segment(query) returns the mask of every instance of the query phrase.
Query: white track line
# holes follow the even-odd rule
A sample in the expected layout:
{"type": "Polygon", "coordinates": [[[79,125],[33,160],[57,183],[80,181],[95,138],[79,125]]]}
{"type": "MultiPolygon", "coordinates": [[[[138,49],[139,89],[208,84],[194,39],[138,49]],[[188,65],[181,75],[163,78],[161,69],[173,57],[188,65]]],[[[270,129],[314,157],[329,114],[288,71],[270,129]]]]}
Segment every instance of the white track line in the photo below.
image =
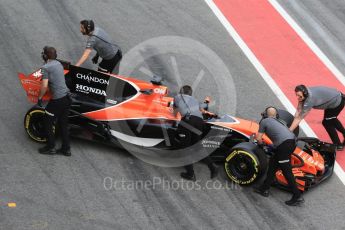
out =
{"type": "Polygon", "coordinates": [[[321,50],[304,31],[296,22],[281,6],[276,0],[269,0],[270,3],[279,13],[286,21],[295,31],[314,53],[328,68],[339,81],[345,86],[345,78],[344,76],[339,70],[330,60],[321,50]]]}
{"type": "MultiPolygon", "coordinates": [[[[228,32],[250,61],[272,90],[273,92],[289,112],[293,114],[295,113],[295,108],[279,87],[275,82],[270,75],[263,66],[239,35],[222,13],[212,0],[205,0],[205,1],[220,21],[228,32]]],[[[305,134],[310,137],[317,137],[314,132],[307,123],[303,120],[300,125],[305,134]]],[[[343,184],[345,185],[345,173],[336,161],[334,170],[337,175],[343,184]]],[[[338,69],[332,64],[333,67],[340,73],[339,78],[345,80],[345,79],[338,69]]],[[[322,54],[326,57],[329,63],[331,63],[327,57],[317,48],[320,52],[322,54]]],[[[316,48],[317,46],[313,43],[316,48]]],[[[286,15],[288,14],[284,11],[286,15]]],[[[309,38],[310,42],[312,40],[309,38]]],[[[299,30],[303,31],[302,29],[299,30]]]]}

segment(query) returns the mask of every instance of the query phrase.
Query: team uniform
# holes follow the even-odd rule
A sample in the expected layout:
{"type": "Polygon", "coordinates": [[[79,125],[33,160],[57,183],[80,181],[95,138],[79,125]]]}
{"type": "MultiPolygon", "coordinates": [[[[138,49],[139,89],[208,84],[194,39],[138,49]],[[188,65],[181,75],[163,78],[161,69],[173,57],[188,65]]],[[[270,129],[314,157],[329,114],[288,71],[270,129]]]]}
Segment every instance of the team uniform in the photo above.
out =
{"type": "Polygon", "coordinates": [[[343,126],[337,117],[343,109],[345,104],[345,99],[343,94],[337,90],[332,88],[324,87],[308,87],[308,96],[304,101],[299,103],[297,108],[297,112],[300,118],[304,118],[312,108],[314,109],[325,110],[323,119],[322,123],[330,137],[333,143],[337,145],[341,145],[340,139],[337,134],[337,131],[341,132],[345,137],[345,130],[343,126]]]}
{"type": "Polygon", "coordinates": [[[197,99],[191,96],[183,94],[179,94],[174,97],[174,106],[181,115],[182,116],[181,123],[178,127],[178,133],[188,133],[184,139],[183,145],[188,145],[192,143],[196,143],[199,139],[203,129],[203,119],[202,114],[200,110],[200,104],[197,99]],[[194,129],[184,126],[183,123],[186,123],[192,126],[194,129]]]}
{"type": "Polygon", "coordinates": [[[53,128],[54,121],[57,121],[57,125],[61,133],[62,139],[62,146],[61,151],[65,152],[70,150],[70,146],[68,126],[68,117],[69,109],[71,102],[68,96],[69,90],[65,82],[64,70],[62,64],[56,60],[52,60],[45,64],[41,69],[43,75],[42,79],[48,79],[48,84],[52,97],[45,109],[46,116],[45,117],[45,125],[47,134],[48,146],[51,148],[55,148],[55,137],[54,133],[53,128]]]}
{"type": "Polygon", "coordinates": [[[104,72],[112,73],[116,66],[116,68],[115,73],[118,74],[119,63],[122,58],[122,53],[120,49],[117,45],[113,44],[111,40],[109,35],[101,28],[99,27],[95,27],[95,28],[91,35],[89,35],[87,40],[86,47],[88,49],[94,49],[97,53],[102,59],[102,60],[99,64],[98,70],[104,72]]]}
{"type": "Polygon", "coordinates": [[[268,190],[274,180],[276,171],[280,168],[292,191],[295,197],[300,197],[300,192],[297,187],[294,176],[292,172],[291,161],[290,163],[291,155],[296,147],[296,139],[294,134],[282,123],[276,119],[270,117],[264,119],[260,122],[259,129],[258,133],[264,133],[270,138],[273,143],[275,147],[275,154],[270,158],[268,170],[266,179],[261,187],[262,190],[268,190]]]}
{"type": "MultiPolygon", "coordinates": [[[[177,134],[176,138],[178,141],[180,147],[186,147],[196,143],[196,142],[200,140],[203,128],[204,123],[202,114],[200,110],[200,104],[197,99],[191,96],[184,94],[179,94],[174,97],[174,106],[180,113],[182,117],[177,129],[177,134]]],[[[216,174],[216,168],[210,158],[206,156],[202,161],[207,164],[211,172],[211,177],[216,174]]],[[[194,177],[194,173],[193,164],[185,166],[188,176],[194,177]]]]}

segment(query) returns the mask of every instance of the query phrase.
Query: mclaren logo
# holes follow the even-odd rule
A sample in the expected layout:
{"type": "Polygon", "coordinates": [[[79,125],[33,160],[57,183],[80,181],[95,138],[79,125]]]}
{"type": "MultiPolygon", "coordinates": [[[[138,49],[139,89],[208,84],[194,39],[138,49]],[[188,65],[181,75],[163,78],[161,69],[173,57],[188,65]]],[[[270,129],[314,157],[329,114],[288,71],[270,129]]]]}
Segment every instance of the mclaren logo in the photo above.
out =
{"type": "Polygon", "coordinates": [[[38,78],[42,76],[42,73],[40,68],[38,71],[37,71],[32,74],[34,78],[38,78]]]}
{"type": "Polygon", "coordinates": [[[155,88],[154,91],[154,93],[159,94],[165,95],[166,93],[166,89],[160,88],[155,88]]]}
{"type": "Polygon", "coordinates": [[[86,75],[81,73],[77,73],[76,76],[79,80],[80,79],[88,81],[88,83],[92,83],[90,82],[96,83],[109,85],[109,80],[107,80],[97,77],[91,75],[91,73],[90,73],[86,75]]]}
{"type": "Polygon", "coordinates": [[[100,95],[107,96],[105,90],[101,90],[96,88],[91,87],[78,84],[76,84],[76,91],[85,93],[87,94],[92,93],[100,95]]]}

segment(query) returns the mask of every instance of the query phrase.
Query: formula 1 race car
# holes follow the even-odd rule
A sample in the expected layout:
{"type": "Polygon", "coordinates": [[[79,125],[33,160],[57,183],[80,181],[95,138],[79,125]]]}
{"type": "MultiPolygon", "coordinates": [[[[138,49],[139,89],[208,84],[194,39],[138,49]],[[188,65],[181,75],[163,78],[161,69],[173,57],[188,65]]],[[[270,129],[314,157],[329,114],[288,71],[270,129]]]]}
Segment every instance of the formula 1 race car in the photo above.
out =
{"type": "MultiPolygon", "coordinates": [[[[266,171],[269,155],[273,153],[267,148],[259,146],[251,140],[252,135],[258,131],[258,123],[227,115],[217,118],[206,119],[201,141],[192,144],[187,154],[185,147],[181,148],[176,143],[176,129],[182,117],[178,113],[174,113],[172,106],[173,98],[168,95],[168,88],[158,79],[148,82],[132,78],[103,73],[63,63],[66,83],[71,92],[72,103],[69,116],[70,130],[71,135],[124,148],[146,162],[164,166],[180,166],[196,162],[210,155],[214,161],[224,164],[226,175],[234,182],[242,185],[251,184],[258,180],[266,171]],[[194,159],[186,159],[186,155],[190,155],[194,159]]],[[[314,138],[300,138],[302,146],[296,148],[291,160],[295,177],[300,189],[304,191],[326,179],[332,175],[335,159],[335,151],[334,146],[314,138]]],[[[46,142],[43,124],[44,108],[34,105],[26,114],[24,120],[24,127],[30,138],[38,142],[46,142]]],[[[27,76],[19,72],[19,78],[30,102],[37,103],[42,75],[40,69],[27,76]]],[[[283,110],[279,110],[280,118],[289,125],[292,121],[292,115],[283,110]]],[[[285,188],[287,183],[281,172],[277,171],[276,180],[279,185],[285,188]]],[[[268,137],[264,136],[264,141],[268,146],[271,142],[268,137]]],[[[43,99],[50,100],[49,90],[43,99]]]]}

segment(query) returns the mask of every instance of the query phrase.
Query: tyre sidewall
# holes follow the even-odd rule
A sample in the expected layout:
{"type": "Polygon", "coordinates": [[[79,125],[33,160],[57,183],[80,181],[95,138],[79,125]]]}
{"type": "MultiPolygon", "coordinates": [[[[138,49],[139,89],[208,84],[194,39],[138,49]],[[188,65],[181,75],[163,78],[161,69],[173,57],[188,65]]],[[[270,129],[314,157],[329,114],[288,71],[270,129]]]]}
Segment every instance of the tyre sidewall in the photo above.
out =
{"type": "Polygon", "coordinates": [[[45,114],[45,110],[42,108],[33,107],[33,108],[29,110],[26,114],[24,118],[24,128],[29,137],[33,140],[37,142],[43,143],[47,142],[47,138],[42,135],[37,135],[33,130],[33,128],[32,128],[34,124],[32,123],[34,122],[32,118],[36,116],[42,116],[42,120],[43,119],[45,114]]]}
{"type": "Polygon", "coordinates": [[[231,153],[228,156],[225,161],[225,166],[224,164],[226,174],[230,179],[231,180],[238,184],[245,185],[249,185],[255,182],[259,177],[262,173],[262,171],[260,168],[260,161],[258,157],[252,151],[244,149],[232,149],[231,153]],[[243,154],[250,158],[253,161],[254,165],[254,173],[250,179],[245,180],[241,180],[236,177],[237,176],[232,175],[228,165],[232,158],[236,156],[238,154],[243,154]]]}

